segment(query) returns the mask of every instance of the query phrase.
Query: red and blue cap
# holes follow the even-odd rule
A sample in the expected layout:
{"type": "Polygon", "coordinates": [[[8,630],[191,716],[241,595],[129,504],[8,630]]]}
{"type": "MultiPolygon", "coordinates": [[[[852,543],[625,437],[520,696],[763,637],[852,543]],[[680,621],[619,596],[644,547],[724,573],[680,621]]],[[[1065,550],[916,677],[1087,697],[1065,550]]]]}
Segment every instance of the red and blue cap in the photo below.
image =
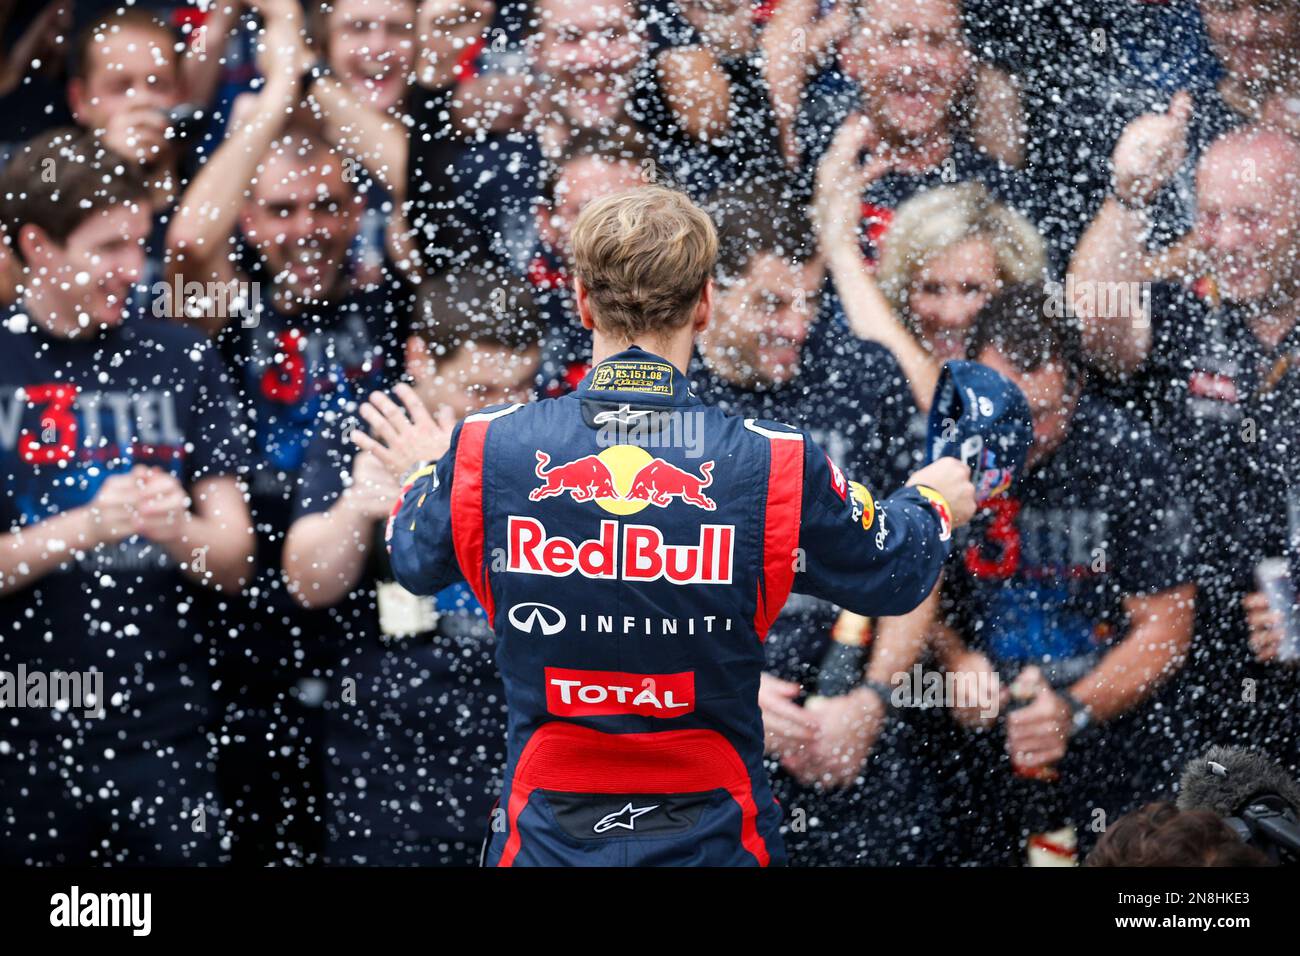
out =
{"type": "Polygon", "coordinates": [[[1027,400],[1015,383],[993,369],[977,362],[953,360],[946,363],[942,369],[929,415],[927,441],[927,460],[932,462],[942,457],[956,457],[971,468],[978,503],[1008,492],[1015,477],[1023,468],[1033,437],[1033,423],[1027,400]]]}

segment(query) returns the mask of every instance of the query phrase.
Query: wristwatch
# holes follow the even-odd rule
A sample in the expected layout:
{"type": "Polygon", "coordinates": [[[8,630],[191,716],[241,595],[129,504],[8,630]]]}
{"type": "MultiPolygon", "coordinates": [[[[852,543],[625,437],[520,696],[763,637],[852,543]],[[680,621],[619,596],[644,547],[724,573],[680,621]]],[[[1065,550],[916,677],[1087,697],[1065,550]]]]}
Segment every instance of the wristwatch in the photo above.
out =
{"type": "Polygon", "coordinates": [[[299,77],[299,88],[300,98],[305,98],[309,91],[313,82],[322,77],[332,76],[332,71],[326,59],[322,57],[313,62],[303,70],[299,77]]]}
{"type": "Polygon", "coordinates": [[[1132,212],[1142,213],[1147,211],[1151,203],[1151,199],[1143,200],[1135,200],[1128,197],[1118,188],[1119,185],[1112,175],[1111,183],[1110,194],[1122,208],[1132,212]]]}
{"type": "Polygon", "coordinates": [[[862,681],[861,686],[873,691],[879,698],[885,709],[884,717],[887,719],[894,714],[896,708],[892,700],[892,691],[890,687],[882,682],[867,679],[862,681]]]}
{"type": "Polygon", "coordinates": [[[1091,710],[1066,690],[1057,690],[1058,696],[1066,702],[1071,712],[1071,727],[1069,736],[1072,738],[1091,727],[1094,723],[1091,710]]]}

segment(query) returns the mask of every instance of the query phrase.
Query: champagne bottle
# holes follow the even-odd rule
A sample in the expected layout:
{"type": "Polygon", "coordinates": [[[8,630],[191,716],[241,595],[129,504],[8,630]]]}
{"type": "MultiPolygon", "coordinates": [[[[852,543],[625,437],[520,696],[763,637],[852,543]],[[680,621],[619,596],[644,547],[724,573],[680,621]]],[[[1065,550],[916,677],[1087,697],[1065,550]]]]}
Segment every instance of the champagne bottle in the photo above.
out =
{"type": "Polygon", "coordinates": [[[872,634],[872,619],[847,611],[842,611],[832,628],[830,645],[821,663],[818,674],[815,697],[834,697],[849,693],[862,682],[869,657],[872,634]]]}

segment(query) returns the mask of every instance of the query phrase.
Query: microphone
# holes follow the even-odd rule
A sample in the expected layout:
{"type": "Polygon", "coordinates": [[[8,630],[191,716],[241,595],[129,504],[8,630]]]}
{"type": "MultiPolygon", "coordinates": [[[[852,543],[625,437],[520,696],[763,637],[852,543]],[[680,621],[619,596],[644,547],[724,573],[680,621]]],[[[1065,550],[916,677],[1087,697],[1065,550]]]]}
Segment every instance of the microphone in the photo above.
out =
{"type": "Polygon", "coordinates": [[[1205,809],[1223,818],[1244,842],[1261,850],[1276,862],[1291,864],[1300,862],[1300,787],[1282,770],[1261,754],[1245,749],[1213,746],[1201,757],[1189,761],[1180,780],[1180,791],[1176,804],[1180,810],[1205,809]]]}

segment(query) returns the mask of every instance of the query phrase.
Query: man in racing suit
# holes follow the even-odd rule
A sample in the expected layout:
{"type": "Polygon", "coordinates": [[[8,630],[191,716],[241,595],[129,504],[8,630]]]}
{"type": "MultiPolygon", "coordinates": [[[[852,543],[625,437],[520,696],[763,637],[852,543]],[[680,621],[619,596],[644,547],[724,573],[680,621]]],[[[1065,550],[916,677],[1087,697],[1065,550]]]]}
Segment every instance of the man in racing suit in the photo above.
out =
{"type": "Polygon", "coordinates": [[[788,425],[730,417],[692,394],[685,374],[694,338],[710,321],[716,237],[707,216],[683,196],[661,187],[643,187],[590,203],[575,228],[576,298],[583,325],[593,331],[594,367],[574,394],[540,403],[487,408],[457,424],[433,420],[402,386],[396,391],[406,410],[381,394],[361,409],[373,432],[355,437],[395,471],[421,458],[436,460],[410,473],[388,527],[394,576],[411,592],[430,594],[463,576],[493,622],[509,709],[506,780],[487,858],[491,865],[764,865],[784,862],[779,816],[763,767],[763,722],[757,701],[765,635],[792,589],[871,616],[905,614],[928,596],[946,556],[953,527],[969,520],[975,501],[966,466],[947,458],[913,475],[907,487],[880,501],[843,475],[805,433],[788,425]]]}

